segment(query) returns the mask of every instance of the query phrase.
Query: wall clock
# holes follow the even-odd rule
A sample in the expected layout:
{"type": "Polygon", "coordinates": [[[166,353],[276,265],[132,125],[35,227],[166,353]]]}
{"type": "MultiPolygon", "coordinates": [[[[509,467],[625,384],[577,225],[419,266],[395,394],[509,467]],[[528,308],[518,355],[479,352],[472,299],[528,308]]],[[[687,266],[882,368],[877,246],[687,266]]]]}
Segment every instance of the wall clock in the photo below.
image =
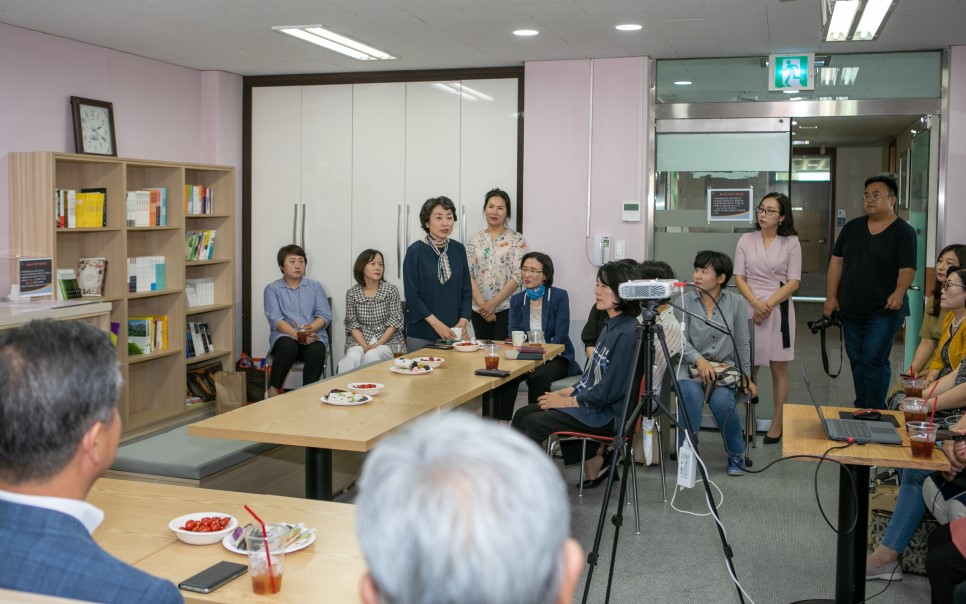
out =
{"type": "Polygon", "coordinates": [[[112,103],[72,96],[70,100],[72,109],[75,144],[76,153],[92,154],[110,156],[117,156],[112,103]]]}

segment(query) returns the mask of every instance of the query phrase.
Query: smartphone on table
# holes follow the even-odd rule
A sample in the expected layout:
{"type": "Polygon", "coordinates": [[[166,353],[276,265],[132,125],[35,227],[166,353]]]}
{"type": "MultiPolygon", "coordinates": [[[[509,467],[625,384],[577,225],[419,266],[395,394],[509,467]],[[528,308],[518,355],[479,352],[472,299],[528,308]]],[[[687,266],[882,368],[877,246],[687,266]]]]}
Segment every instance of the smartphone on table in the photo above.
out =
{"type": "Polygon", "coordinates": [[[247,572],[247,565],[232,562],[222,561],[179,583],[178,587],[183,590],[207,594],[247,572]]]}

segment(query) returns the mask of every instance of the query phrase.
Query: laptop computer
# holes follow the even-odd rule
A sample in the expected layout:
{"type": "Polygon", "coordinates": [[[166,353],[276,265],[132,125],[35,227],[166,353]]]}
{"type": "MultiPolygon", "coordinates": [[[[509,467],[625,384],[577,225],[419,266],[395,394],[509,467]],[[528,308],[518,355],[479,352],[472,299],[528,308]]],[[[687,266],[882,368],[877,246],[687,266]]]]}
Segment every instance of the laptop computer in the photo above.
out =
{"type": "Polygon", "coordinates": [[[821,423],[828,439],[836,441],[854,442],[861,444],[867,443],[888,444],[902,444],[902,438],[894,426],[883,422],[875,422],[851,419],[826,419],[822,410],[814,396],[804,365],[802,365],[802,373],[811,401],[817,412],[821,423]]]}

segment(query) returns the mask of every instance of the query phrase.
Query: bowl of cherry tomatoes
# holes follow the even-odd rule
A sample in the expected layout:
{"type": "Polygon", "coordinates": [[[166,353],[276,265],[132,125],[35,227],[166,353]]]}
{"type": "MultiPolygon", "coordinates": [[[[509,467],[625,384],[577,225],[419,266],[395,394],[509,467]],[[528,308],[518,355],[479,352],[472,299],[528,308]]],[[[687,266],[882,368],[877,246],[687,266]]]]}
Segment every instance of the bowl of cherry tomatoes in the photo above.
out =
{"type": "Polygon", "coordinates": [[[370,382],[355,382],[347,385],[347,388],[351,391],[358,394],[362,394],[370,396],[376,396],[384,387],[384,385],[380,383],[370,382]]]}
{"type": "Polygon", "coordinates": [[[178,517],[169,522],[169,529],[183,542],[194,545],[206,545],[218,543],[238,526],[238,522],[233,516],[218,512],[199,512],[178,517]]]}

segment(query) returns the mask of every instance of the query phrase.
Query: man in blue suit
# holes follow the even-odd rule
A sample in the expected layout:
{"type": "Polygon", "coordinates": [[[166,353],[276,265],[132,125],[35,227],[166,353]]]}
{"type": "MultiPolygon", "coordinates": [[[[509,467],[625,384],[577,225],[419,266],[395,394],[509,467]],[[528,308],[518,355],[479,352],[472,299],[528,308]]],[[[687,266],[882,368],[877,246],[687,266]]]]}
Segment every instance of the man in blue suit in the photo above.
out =
{"type": "Polygon", "coordinates": [[[183,600],[175,585],[142,572],[110,556],[95,543],[91,535],[103,519],[104,513],[84,500],[95,481],[111,466],[119,442],[121,423],[116,403],[123,382],[109,335],[84,322],[40,320],[0,333],[0,542],[3,552],[0,588],[99,602],[179,603],[183,600]]]}

